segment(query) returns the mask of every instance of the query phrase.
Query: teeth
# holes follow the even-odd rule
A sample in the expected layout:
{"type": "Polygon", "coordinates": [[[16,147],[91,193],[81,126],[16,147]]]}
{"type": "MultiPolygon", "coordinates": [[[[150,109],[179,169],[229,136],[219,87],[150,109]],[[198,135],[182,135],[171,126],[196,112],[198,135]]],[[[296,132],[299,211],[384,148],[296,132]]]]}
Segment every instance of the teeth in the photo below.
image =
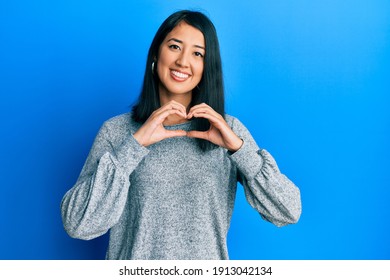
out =
{"type": "Polygon", "coordinates": [[[172,74],[180,78],[184,78],[182,79],[187,78],[188,78],[188,76],[190,75],[186,74],[176,71],[172,71],[172,74]]]}

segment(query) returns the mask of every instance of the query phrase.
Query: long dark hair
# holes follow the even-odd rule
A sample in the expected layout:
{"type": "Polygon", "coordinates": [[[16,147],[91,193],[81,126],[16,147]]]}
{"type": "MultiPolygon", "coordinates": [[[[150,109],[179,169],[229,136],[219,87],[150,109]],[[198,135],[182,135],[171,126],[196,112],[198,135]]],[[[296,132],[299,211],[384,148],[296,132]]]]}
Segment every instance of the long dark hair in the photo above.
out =
{"type": "MultiPolygon", "coordinates": [[[[224,94],[222,68],[218,37],[214,25],[207,16],[200,12],[186,10],[182,10],[174,13],[164,21],[158,30],[152,42],[148,53],[142,90],[137,103],[132,110],[132,119],[140,123],[144,123],[153,112],[160,107],[159,90],[159,81],[158,74],[154,75],[152,69],[152,64],[158,56],[159,48],[169,32],[171,32],[179,23],[183,21],[202,32],[205,42],[206,50],[204,60],[204,68],[202,78],[197,87],[192,90],[192,99],[190,107],[201,103],[205,103],[212,107],[213,109],[224,117],[224,94]]],[[[193,120],[193,129],[200,131],[207,131],[211,125],[207,119],[199,118],[193,120]]],[[[200,148],[204,151],[212,149],[215,145],[208,141],[197,138],[200,148]]]]}

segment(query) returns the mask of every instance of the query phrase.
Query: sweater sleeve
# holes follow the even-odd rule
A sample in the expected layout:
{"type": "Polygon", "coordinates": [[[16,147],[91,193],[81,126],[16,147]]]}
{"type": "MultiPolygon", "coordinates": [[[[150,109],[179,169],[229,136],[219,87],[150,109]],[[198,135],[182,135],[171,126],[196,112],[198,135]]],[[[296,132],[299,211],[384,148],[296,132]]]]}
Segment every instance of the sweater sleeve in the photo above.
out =
{"type": "Polygon", "coordinates": [[[264,219],[274,224],[279,227],[297,222],[301,214],[301,206],[300,191],[285,175],[281,173],[274,159],[269,152],[263,149],[259,149],[252,136],[243,124],[238,119],[233,119],[232,129],[243,141],[242,147],[237,151],[229,156],[238,169],[238,178],[244,189],[246,198],[250,205],[258,211],[264,219]]]}
{"type": "Polygon", "coordinates": [[[108,231],[111,227],[117,223],[124,209],[130,184],[129,179],[130,175],[140,162],[148,153],[148,149],[142,146],[135,140],[130,132],[126,133],[123,142],[118,145],[114,145],[110,139],[110,131],[105,122],[95,139],[95,140],[79,177],[75,185],[64,196],[61,203],[61,212],[64,228],[71,237],[88,240],[102,235],[108,231]]]}

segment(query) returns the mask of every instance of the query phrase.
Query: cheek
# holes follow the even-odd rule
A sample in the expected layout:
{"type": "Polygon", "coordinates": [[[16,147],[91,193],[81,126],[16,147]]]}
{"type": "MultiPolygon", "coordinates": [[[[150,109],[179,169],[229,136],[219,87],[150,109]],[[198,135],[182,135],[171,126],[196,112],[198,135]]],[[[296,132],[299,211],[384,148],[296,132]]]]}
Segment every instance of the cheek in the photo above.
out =
{"type": "Polygon", "coordinates": [[[160,71],[164,71],[167,66],[169,65],[169,61],[173,58],[171,58],[169,53],[168,51],[167,53],[165,49],[162,49],[159,54],[159,56],[157,62],[157,70],[160,71]]]}
{"type": "Polygon", "coordinates": [[[196,71],[197,75],[199,78],[200,80],[202,77],[204,69],[204,66],[203,61],[201,64],[200,62],[198,66],[197,64],[196,71]]]}
{"type": "Polygon", "coordinates": [[[203,74],[204,66],[204,62],[202,60],[198,59],[195,59],[191,61],[191,65],[192,71],[198,75],[200,74],[201,75],[203,74]]]}
{"type": "Polygon", "coordinates": [[[165,69],[161,66],[164,65],[160,62],[162,61],[158,61],[157,63],[157,67],[156,71],[157,69],[157,73],[159,76],[161,80],[160,74],[161,75],[163,73],[163,69],[165,69]]]}
{"type": "Polygon", "coordinates": [[[169,70],[168,66],[167,61],[163,59],[159,59],[157,62],[157,68],[156,66],[157,74],[158,76],[160,81],[164,80],[169,74],[169,70]]]}
{"type": "Polygon", "coordinates": [[[160,72],[164,70],[166,62],[165,63],[164,59],[159,58],[157,61],[157,71],[160,72]]]}

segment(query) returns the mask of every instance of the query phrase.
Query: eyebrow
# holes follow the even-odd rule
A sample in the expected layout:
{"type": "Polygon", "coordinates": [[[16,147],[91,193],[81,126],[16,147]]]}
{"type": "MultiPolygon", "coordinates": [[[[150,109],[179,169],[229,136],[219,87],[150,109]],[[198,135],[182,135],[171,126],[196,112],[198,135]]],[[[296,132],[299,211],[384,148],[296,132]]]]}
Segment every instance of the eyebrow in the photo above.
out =
{"type": "MultiPolygon", "coordinates": [[[[172,38],[170,39],[166,42],[172,41],[182,44],[183,44],[183,41],[180,40],[175,38],[172,38]]],[[[194,47],[200,48],[205,50],[205,47],[198,45],[194,45],[194,47]]]]}

